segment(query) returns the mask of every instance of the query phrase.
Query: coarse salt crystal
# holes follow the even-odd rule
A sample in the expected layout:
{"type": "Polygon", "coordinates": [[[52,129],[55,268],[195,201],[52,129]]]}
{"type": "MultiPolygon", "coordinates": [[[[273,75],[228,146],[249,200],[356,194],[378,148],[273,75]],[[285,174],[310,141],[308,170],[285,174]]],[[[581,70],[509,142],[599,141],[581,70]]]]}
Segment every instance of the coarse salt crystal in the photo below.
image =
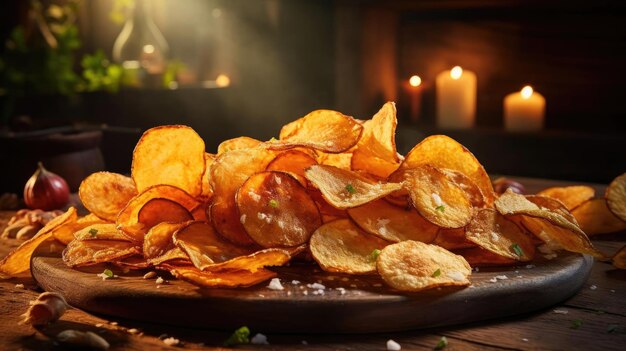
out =
{"type": "Polygon", "coordinates": [[[287,291],[287,296],[291,296],[292,292],[291,294],[291,291],[287,291]]]}
{"type": "Polygon", "coordinates": [[[556,314],[568,314],[569,311],[564,309],[555,309],[552,311],[556,314]]]}
{"type": "Polygon", "coordinates": [[[127,330],[129,332],[127,333],[134,334],[138,334],[139,332],[139,330],[135,328],[132,328],[127,330]]]}
{"type": "Polygon", "coordinates": [[[391,339],[387,341],[386,346],[387,346],[387,350],[392,351],[397,351],[401,350],[401,345],[393,340],[391,340],[391,339]]]}
{"type": "Polygon", "coordinates": [[[284,290],[284,288],[279,279],[280,278],[272,278],[268,286],[269,289],[274,290],[284,290]]]}
{"type": "Polygon", "coordinates": [[[95,324],[95,327],[99,328],[103,327],[103,323],[99,323],[95,324]]]}
{"type": "Polygon", "coordinates": [[[156,284],[162,284],[166,281],[161,277],[158,277],[155,281],[156,284]]]}
{"type": "Polygon", "coordinates": [[[499,241],[500,238],[497,233],[493,232],[490,233],[491,239],[491,240],[495,242],[499,241]]]}
{"type": "Polygon", "coordinates": [[[240,222],[243,224],[245,224],[246,220],[246,214],[242,214],[240,218],[240,222]]]}
{"type": "Polygon", "coordinates": [[[308,295],[308,291],[306,290],[304,290],[303,293],[304,295],[308,295]]]}
{"type": "Polygon", "coordinates": [[[451,271],[446,274],[447,276],[448,277],[455,281],[464,281],[465,279],[465,277],[461,272],[457,271],[451,271]]]}
{"type": "Polygon", "coordinates": [[[261,200],[261,196],[252,191],[249,191],[248,194],[255,202],[259,202],[261,200]]]}
{"type": "Polygon", "coordinates": [[[324,291],[325,290],[314,290],[313,293],[313,295],[323,295],[325,294],[324,291]]]}
{"type": "Polygon", "coordinates": [[[308,345],[308,342],[304,340],[300,343],[302,343],[302,345],[308,345]]]}
{"type": "Polygon", "coordinates": [[[259,212],[257,215],[258,219],[262,220],[269,224],[270,224],[272,219],[271,218],[270,216],[264,213],[259,212]]]}
{"type": "Polygon", "coordinates": [[[269,343],[266,336],[260,333],[255,334],[250,340],[251,344],[260,345],[265,344],[269,344],[269,343]]]}
{"type": "Polygon", "coordinates": [[[280,185],[282,181],[280,177],[276,176],[274,176],[275,182],[279,185],[280,185]]]}
{"type": "Polygon", "coordinates": [[[164,339],[163,338],[163,343],[169,346],[175,346],[179,344],[180,342],[180,340],[173,337],[169,337],[164,339]]]}
{"type": "Polygon", "coordinates": [[[495,278],[499,280],[505,280],[509,278],[505,275],[497,275],[495,278]]]}
{"type": "Polygon", "coordinates": [[[25,289],[25,288],[24,284],[17,284],[16,283],[15,288],[20,289],[25,289]]]}
{"type": "Polygon", "coordinates": [[[530,340],[526,338],[522,338],[522,341],[527,342],[530,340]]]}
{"type": "Polygon", "coordinates": [[[529,264],[524,267],[527,269],[531,269],[535,268],[535,265],[531,264],[529,264]]]}
{"type": "Polygon", "coordinates": [[[611,293],[615,293],[615,290],[613,289],[610,290],[611,293]]]}
{"type": "Polygon", "coordinates": [[[292,280],[291,284],[296,285],[300,284],[300,281],[296,280],[292,280]]]}
{"type": "Polygon", "coordinates": [[[590,288],[592,290],[596,290],[597,288],[597,286],[595,285],[591,285],[590,288]]]}
{"type": "Polygon", "coordinates": [[[441,206],[443,203],[441,198],[438,194],[434,193],[432,193],[431,196],[436,206],[441,206]]]}
{"type": "Polygon", "coordinates": [[[337,291],[339,291],[341,295],[344,295],[346,292],[345,288],[343,288],[339,287],[341,288],[336,288],[337,291]]]}
{"type": "Polygon", "coordinates": [[[489,282],[494,283],[498,282],[497,281],[497,278],[494,277],[494,278],[489,279],[489,282]]]}
{"type": "Polygon", "coordinates": [[[307,284],[307,287],[314,289],[319,289],[324,290],[326,287],[323,285],[318,283],[314,283],[312,284],[307,284]]]}

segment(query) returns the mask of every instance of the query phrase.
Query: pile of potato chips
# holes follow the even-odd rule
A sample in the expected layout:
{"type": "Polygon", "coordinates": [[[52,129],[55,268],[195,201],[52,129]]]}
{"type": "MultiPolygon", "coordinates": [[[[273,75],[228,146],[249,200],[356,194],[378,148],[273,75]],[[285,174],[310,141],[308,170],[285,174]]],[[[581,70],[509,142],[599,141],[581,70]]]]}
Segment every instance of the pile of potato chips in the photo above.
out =
{"type": "Polygon", "coordinates": [[[62,257],[67,266],[78,267],[107,262],[130,269],[154,268],[171,272],[174,276],[202,287],[242,287],[254,285],[277,275],[267,267],[283,265],[294,259],[314,261],[325,271],[349,274],[379,274],[390,287],[403,291],[416,291],[441,286],[469,286],[472,265],[510,265],[533,260],[539,245],[542,251],[563,249],[604,258],[592,245],[583,229],[596,233],[626,229],[625,175],[617,179],[608,190],[606,199],[593,200],[588,188],[549,189],[540,195],[524,196],[509,191],[498,197],[485,170],[471,152],[446,135],[428,136],[403,157],[395,148],[396,112],[394,103],[388,103],[371,119],[364,122],[331,110],[317,110],[283,127],[278,138],[264,142],[243,136],[222,142],[215,154],[206,153],[204,141],[189,127],[176,125],[153,128],[145,132],[134,149],[131,177],[105,172],[92,174],[82,182],[78,195],[91,214],[79,218],[73,208],[51,222],[0,263],[0,273],[16,275],[29,269],[29,258],[36,246],[51,237],[67,245],[62,257]]]}

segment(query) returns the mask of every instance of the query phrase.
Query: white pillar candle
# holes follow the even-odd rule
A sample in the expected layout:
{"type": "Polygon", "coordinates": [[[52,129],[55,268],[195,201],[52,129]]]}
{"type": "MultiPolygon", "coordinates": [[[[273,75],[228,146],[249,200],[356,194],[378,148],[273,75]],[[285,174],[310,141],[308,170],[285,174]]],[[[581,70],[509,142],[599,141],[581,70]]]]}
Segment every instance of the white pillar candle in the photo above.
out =
{"type": "Polygon", "coordinates": [[[439,127],[453,129],[470,128],[474,125],[476,109],[477,78],[475,73],[457,66],[449,70],[445,71],[437,75],[436,79],[437,111],[437,122],[439,127]]]}
{"type": "Polygon", "coordinates": [[[544,97],[529,86],[525,86],[521,91],[507,95],[504,100],[504,108],[505,126],[507,130],[511,131],[520,132],[537,131],[542,129],[544,121],[545,107],[546,102],[544,97]]]}

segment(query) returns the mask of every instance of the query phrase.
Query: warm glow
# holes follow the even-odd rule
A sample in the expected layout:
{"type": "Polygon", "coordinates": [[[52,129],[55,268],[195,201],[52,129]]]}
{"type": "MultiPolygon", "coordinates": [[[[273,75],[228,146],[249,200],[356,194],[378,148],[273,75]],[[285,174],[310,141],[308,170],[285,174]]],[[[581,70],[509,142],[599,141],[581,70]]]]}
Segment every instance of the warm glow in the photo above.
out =
{"type": "Polygon", "coordinates": [[[524,99],[528,99],[532,96],[533,92],[533,88],[530,86],[526,86],[521,90],[521,94],[524,99]]]}
{"type": "Polygon", "coordinates": [[[412,75],[409,80],[409,84],[413,87],[417,87],[421,85],[422,81],[420,77],[417,75],[412,75]]]}
{"type": "Polygon", "coordinates": [[[218,87],[225,87],[230,85],[230,79],[227,75],[223,74],[221,74],[216,78],[215,83],[218,87]]]}
{"type": "Polygon", "coordinates": [[[155,49],[156,48],[152,45],[148,44],[143,46],[143,52],[147,54],[151,54],[154,53],[155,49]]]}
{"type": "Polygon", "coordinates": [[[451,78],[456,80],[460,78],[461,77],[463,73],[463,69],[459,66],[454,66],[450,72],[450,74],[451,78]]]}

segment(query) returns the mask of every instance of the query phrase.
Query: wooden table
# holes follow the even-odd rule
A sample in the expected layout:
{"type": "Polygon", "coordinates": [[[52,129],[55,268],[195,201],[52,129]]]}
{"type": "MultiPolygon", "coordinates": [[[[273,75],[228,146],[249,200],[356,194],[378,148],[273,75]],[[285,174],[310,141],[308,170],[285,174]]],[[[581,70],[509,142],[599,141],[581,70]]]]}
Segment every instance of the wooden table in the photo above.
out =
{"type": "MultiPolygon", "coordinates": [[[[386,341],[392,339],[399,343],[403,350],[431,350],[444,335],[450,344],[444,350],[626,350],[626,271],[618,270],[607,264],[595,262],[589,281],[580,292],[563,303],[539,312],[503,319],[450,327],[395,333],[356,335],[301,335],[267,334],[270,345],[240,345],[237,349],[318,350],[386,350],[386,341]],[[573,328],[574,321],[583,321],[579,328],[573,328]],[[567,313],[555,313],[556,309],[567,313]]],[[[69,310],[60,321],[40,332],[28,326],[18,325],[19,315],[25,312],[29,302],[41,292],[30,277],[0,280],[0,350],[61,350],[46,335],[53,335],[65,329],[89,330],[100,334],[111,343],[111,350],[170,350],[180,348],[195,350],[217,350],[228,337],[228,333],[167,326],[97,316],[75,309],[69,310]],[[183,345],[169,348],[162,340],[166,335],[179,339],[183,345]],[[25,289],[15,286],[24,283],[25,289]],[[133,333],[132,328],[138,329],[139,333],[133,333]]],[[[593,237],[594,244],[601,250],[611,254],[626,243],[626,233],[593,237]]],[[[15,240],[2,240],[0,244],[0,258],[20,243],[15,240]]],[[[528,192],[536,191],[538,186],[536,180],[524,179],[528,192]]],[[[13,213],[0,211],[0,229],[13,213]]],[[[597,186],[598,194],[602,193],[603,187],[597,186]]],[[[264,330],[252,330],[254,334],[264,330]]]]}

